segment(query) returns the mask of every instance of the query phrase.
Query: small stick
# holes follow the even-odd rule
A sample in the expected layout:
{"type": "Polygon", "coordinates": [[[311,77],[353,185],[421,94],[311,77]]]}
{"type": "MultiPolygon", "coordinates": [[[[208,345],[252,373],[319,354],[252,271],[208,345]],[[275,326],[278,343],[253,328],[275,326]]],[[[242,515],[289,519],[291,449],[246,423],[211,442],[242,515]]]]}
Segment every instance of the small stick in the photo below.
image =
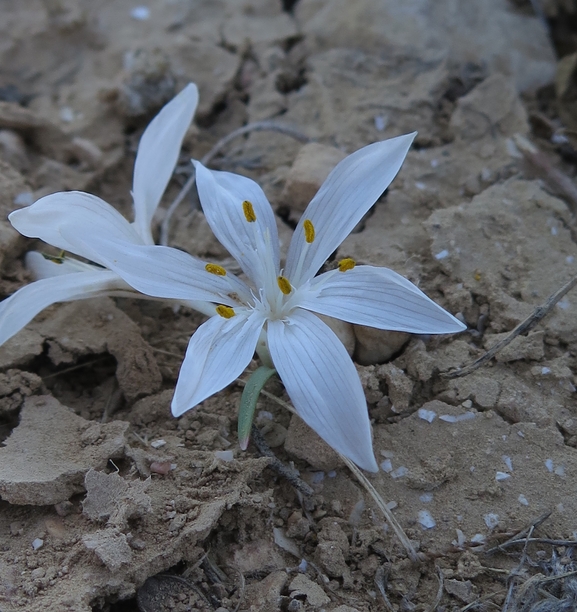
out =
{"type": "Polygon", "coordinates": [[[481,357],[467,366],[448,372],[441,373],[442,378],[452,379],[468,375],[475,371],[495,356],[500,351],[511,343],[518,336],[530,330],[545,317],[564,296],[577,285],[577,274],[569,281],[547,299],[545,303],[537,307],[532,314],[523,321],[505,338],[495,345],[481,357]]]}
{"type": "Polygon", "coordinates": [[[514,543],[526,542],[528,537],[532,534],[533,530],[545,522],[551,515],[553,511],[548,511],[531,522],[527,527],[516,533],[510,538],[503,543],[484,552],[488,555],[498,551],[503,551],[504,547],[514,543]]]}
{"type": "MultiPolygon", "coordinates": [[[[229,143],[236,138],[254,131],[274,131],[291,137],[301,142],[306,143],[312,141],[309,137],[294,129],[288,126],[269,121],[253,122],[232,132],[218,141],[208,153],[200,160],[203,165],[208,165],[219,152],[229,143]]],[[[195,176],[194,171],[189,178],[167,210],[165,217],[161,224],[160,239],[159,243],[164,246],[168,246],[168,236],[171,219],[177,208],[195,184],[195,176]]]]}

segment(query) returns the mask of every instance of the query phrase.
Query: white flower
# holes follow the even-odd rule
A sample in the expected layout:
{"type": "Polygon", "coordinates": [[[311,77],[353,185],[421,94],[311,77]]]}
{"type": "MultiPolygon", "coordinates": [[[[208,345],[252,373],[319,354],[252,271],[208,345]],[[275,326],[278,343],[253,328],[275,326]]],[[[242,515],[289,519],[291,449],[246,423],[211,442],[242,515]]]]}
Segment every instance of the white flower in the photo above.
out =
{"type": "Polygon", "coordinates": [[[11,213],[9,218],[13,226],[25,236],[42,238],[47,243],[91,260],[105,268],[70,258],[46,258],[36,251],[26,254],[26,264],[38,280],[22,288],[0,303],[0,345],[12,337],[42,310],[53,303],[104,295],[134,295],[134,290],[114,272],[106,269],[106,264],[96,253],[84,249],[73,241],[67,241],[58,230],[60,219],[75,214],[82,214],[91,225],[90,231],[121,243],[126,240],[132,244],[154,244],[151,232],[151,221],[174,170],[185,134],[191,122],[198,103],[198,89],[192,82],[163,108],[147,127],[140,140],[135,163],[133,184],[134,222],[130,223],[111,206],[96,196],[81,192],[65,192],[52,194],[42,198],[30,206],[11,213]]]}
{"type": "Polygon", "coordinates": [[[389,269],[357,265],[350,259],[341,260],[337,269],[315,276],[319,269],[389,185],[400,168],[413,139],[413,134],[369,145],[344,159],[331,173],[306,210],[292,238],[284,271],[280,267],[279,245],[274,214],[261,188],[251,179],[225,172],[210,171],[195,161],[197,187],[206,218],[217,238],[233,254],[250,282],[246,283],[215,263],[206,264],[182,252],[167,247],[120,243],[92,235],[80,215],[60,232],[98,253],[101,260],[138,291],[161,298],[207,300],[213,303],[213,316],[199,327],[191,339],[180,372],[172,404],[173,415],[179,416],[238,378],[257,351],[266,359],[269,355],[298,413],[327,443],[366,470],[378,470],[372,451],[371,431],[363,389],[353,363],[341,342],[316,313],[378,328],[424,334],[442,334],[462,331],[465,327],[404,278],[389,269]]]}

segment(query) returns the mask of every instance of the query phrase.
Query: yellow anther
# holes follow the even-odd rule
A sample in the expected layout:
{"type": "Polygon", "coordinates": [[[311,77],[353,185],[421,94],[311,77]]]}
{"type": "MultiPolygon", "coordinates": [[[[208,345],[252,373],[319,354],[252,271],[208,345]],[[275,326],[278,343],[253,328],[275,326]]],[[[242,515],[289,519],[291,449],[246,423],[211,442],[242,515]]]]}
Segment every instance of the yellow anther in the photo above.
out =
{"type": "Polygon", "coordinates": [[[310,244],[314,241],[315,237],[315,229],[313,223],[308,219],[306,219],[303,224],[303,228],[306,242],[310,244]]]}
{"type": "Polygon", "coordinates": [[[61,250],[59,254],[60,255],[54,256],[43,253],[41,253],[44,258],[45,259],[57,264],[63,264],[65,259],[65,251],[61,250]]]}
{"type": "Polygon", "coordinates": [[[282,276],[278,276],[277,281],[279,288],[284,295],[288,295],[292,292],[292,287],[289,280],[286,277],[282,276]]]}
{"type": "Polygon", "coordinates": [[[232,318],[236,314],[233,308],[225,305],[218,305],[216,308],[216,312],[222,317],[226,319],[228,319],[232,318]]]}
{"type": "Polygon", "coordinates": [[[244,215],[246,219],[247,222],[255,222],[256,220],[256,215],[253,206],[251,202],[247,200],[246,200],[242,203],[244,215]]]}
{"type": "Polygon", "coordinates": [[[226,276],[226,270],[222,267],[220,265],[209,263],[208,262],[205,266],[205,270],[210,273],[219,276],[226,276]]]}
{"type": "Polygon", "coordinates": [[[351,258],[345,258],[341,260],[340,260],[338,264],[338,268],[340,272],[345,272],[354,268],[356,264],[356,262],[351,258]]]}

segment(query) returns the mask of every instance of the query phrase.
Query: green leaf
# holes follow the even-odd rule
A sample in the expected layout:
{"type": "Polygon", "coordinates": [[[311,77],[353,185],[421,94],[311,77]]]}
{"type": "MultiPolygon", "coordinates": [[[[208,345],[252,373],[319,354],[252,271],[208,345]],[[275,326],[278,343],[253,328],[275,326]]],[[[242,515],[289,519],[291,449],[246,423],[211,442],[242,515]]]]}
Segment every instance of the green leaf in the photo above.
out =
{"type": "Polygon", "coordinates": [[[270,368],[263,366],[259,366],[251,375],[245,385],[241,398],[238,419],[238,436],[240,448],[245,451],[248,446],[257,401],[261,391],[268,380],[276,373],[275,369],[270,368]]]}

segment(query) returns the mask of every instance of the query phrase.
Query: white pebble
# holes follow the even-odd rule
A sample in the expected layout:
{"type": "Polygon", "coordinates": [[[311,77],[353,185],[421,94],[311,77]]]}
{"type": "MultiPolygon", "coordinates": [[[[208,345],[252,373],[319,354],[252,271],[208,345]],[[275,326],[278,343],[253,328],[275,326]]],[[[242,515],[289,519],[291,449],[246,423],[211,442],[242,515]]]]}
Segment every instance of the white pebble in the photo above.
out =
{"type": "Polygon", "coordinates": [[[394,456],[394,452],[389,450],[381,450],[380,453],[383,457],[387,458],[391,458],[394,456]]]}
{"type": "Polygon", "coordinates": [[[425,190],[426,188],[426,187],[425,183],[418,181],[415,183],[416,188],[420,190],[425,190]]]}
{"type": "Polygon", "coordinates": [[[503,461],[507,467],[510,472],[514,471],[513,470],[512,461],[510,457],[505,455],[503,455],[502,458],[503,461]]]}
{"type": "Polygon", "coordinates": [[[438,167],[439,163],[440,162],[436,159],[432,159],[430,162],[431,167],[434,168],[438,167]]]}
{"type": "Polygon", "coordinates": [[[27,206],[31,205],[34,201],[34,197],[32,192],[26,192],[21,192],[16,195],[13,200],[13,204],[20,206],[27,206]]]}
{"type": "Polygon", "coordinates": [[[392,510],[396,508],[398,505],[399,504],[395,501],[393,500],[386,504],[386,506],[388,510],[392,510]]]}
{"type": "Polygon", "coordinates": [[[391,460],[390,459],[386,459],[382,462],[381,462],[380,466],[383,471],[387,473],[391,473],[393,469],[391,460]]]}
{"type": "Polygon", "coordinates": [[[394,470],[390,473],[391,477],[395,479],[400,478],[408,474],[409,470],[404,466],[400,466],[394,470]]]}
{"type": "Polygon", "coordinates": [[[69,107],[62,107],[60,110],[60,119],[64,122],[69,123],[73,121],[74,119],[74,111],[69,107]]]}
{"type": "Polygon", "coordinates": [[[166,445],[166,441],[163,439],[159,439],[154,441],[149,444],[155,449],[161,448],[162,447],[166,445]]]}
{"type": "Polygon", "coordinates": [[[563,513],[565,511],[563,503],[558,503],[560,504],[557,504],[556,508],[558,512],[563,513]]]}
{"type": "Polygon", "coordinates": [[[232,450],[223,450],[225,451],[218,450],[220,451],[215,451],[215,457],[225,462],[229,462],[233,460],[234,458],[234,454],[232,450]]]}
{"type": "Polygon", "coordinates": [[[302,573],[306,572],[306,571],[308,567],[308,563],[306,559],[302,559],[298,567],[299,571],[302,573]]]}
{"type": "Polygon", "coordinates": [[[441,260],[445,258],[449,255],[449,251],[445,249],[441,251],[434,256],[436,260],[441,260]]]}
{"type": "Polygon", "coordinates": [[[574,259],[575,260],[574,256],[567,256],[565,260],[567,264],[571,264],[574,263],[574,259]]]}
{"type": "Polygon", "coordinates": [[[417,411],[418,417],[430,423],[437,417],[436,412],[422,408],[421,408],[417,411]]]}
{"type": "Polygon", "coordinates": [[[554,469],[554,465],[552,459],[549,459],[545,460],[545,465],[548,471],[552,473],[554,469]]]}
{"type": "Polygon", "coordinates": [[[558,231],[557,227],[553,226],[552,228],[551,226],[551,234],[554,236],[558,235],[558,231]]]}
{"type": "Polygon", "coordinates": [[[457,528],[456,530],[457,536],[457,540],[453,540],[453,545],[460,547],[462,547],[465,543],[466,542],[466,538],[462,530],[457,528]]]}
{"type": "Polygon", "coordinates": [[[317,471],[319,472],[314,472],[312,478],[312,482],[313,484],[317,484],[323,481],[325,476],[324,472],[322,471],[317,471]]]}
{"type": "Polygon", "coordinates": [[[497,471],[496,474],[496,478],[495,476],[496,481],[503,481],[509,478],[510,478],[510,474],[509,474],[505,472],[497,471]]]}
{"type": "Polygon", "coordinates": [[[486,540],[485,536],[483,534],[477,533],[472,537],[470,541],[473,543],[484,543],[486,540]]]}
{"type": "Polygon", "coordinates": [[[565,476],[565,469],[563,465],[560,465],[556,467],[555,466],[554,473],[557,475],[562,477],[565,476]]]}
{"type": "Polygon", "coordinates": [[[550,374],[551,370],[549,367],[543,366],[541,370],[541,374],[544,375],[550,374]]]}
{"type": "Polygon", "coordinates": [[[150,9],[145,6],[137,6],[131,10],[130,14],[132,18],[136,20],[143,21],[150,19],[150,9]]]}
{"type": "Polygon", "coordinates": [[[334,470],[332,470],[328,472],[327,475],[329,478],[335,478],[336,476],[336,471],[334,470]]]}
{"type": "Polygon", "coordinates": [[[421,502],[426,503],[428,503],[432,501],[433,499],[433,494],[431,493],[423,493],[419,498],[421,502]]]}
{"type": "Polygon", "coordinates": [[[456,416],[452,415],[441,415],[440,414],[439,419],[445,422],[452,423],[458,422],[456,416]]]}
{"type": "Polygon", "coordinates": [[[32,543],[32,547],[34,550],[38,550],[39,549],[43,546],[44,542],[44,540],[39,538],[35,538],[32,543]]]}
{"type": "Polygon", "coordinates": [[[557,303],[557,306],[563,310],[566,310],[570,308],[570,302],[567,300],[562,300],[557,303]]]}
{"type": "Polygon", "coordinates": [[[499,515],[495,513],[489,513],[484,515],[484,519],[485,523],[489,529],[494,529],[499,523],[499,515]]]}
{"type": "Polygon", "coordinates": [[[375,128],[379,131],[383,131],[385,128],[387,123],[385,117],[381,115],[376,115],[374,119],[375,128]]]}
{"type": "Polygon", "coordinates": [[[525,506],[528,506],[529,504],[529,503],[526,497],[522,494],[521,493],[518,497],[518,499],[519,503],[525,506]]]}
{"type": "Polygon", "coordinates": [[[431,529],[436,526],[436,522],[428,510],[421,510],[418,514],[418,521],[421,526],[425,529],[431,529]]]}

